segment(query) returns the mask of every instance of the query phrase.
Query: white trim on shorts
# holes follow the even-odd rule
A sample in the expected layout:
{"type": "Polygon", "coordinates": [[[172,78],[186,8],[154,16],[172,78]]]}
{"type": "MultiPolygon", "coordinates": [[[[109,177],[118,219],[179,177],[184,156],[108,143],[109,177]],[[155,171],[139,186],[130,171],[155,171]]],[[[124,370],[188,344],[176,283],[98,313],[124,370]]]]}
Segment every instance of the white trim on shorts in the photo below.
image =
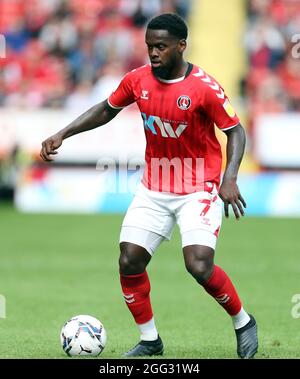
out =
{"type": "Polygon", "coordinates": [[[195,229],[193,230],[187,231],[182,233],[181,235],[182,243],[182,248],[192,245],[198,245],[207,246],[215,250],[217,241],[217,236],[209,231],[200,229],[195,229]]]}
{"type": "Polygon", "coordinates": [[[142,247],[147,250],[148,253],[152,256],[155,251],[166,238],[156,233],[143,229],[135,227],[127,226],[123,226],[121,230],[120,237],[120,242],[128,242],[142,247]]]}
{"type": "MultiPolygon", "coordinates": [[[[153,232],[143,229],[135,227],[129,227],[123,226],[121,230],[120,238],[120,242],[128,242],[143,247],[152,257],[156,250],[166,239],[165,237],[153,232]]],[[[182,248],[192,245],[198,245],[207,246],[215,250],[216,245],[217,241],[217,237],[212,233],[208,231],[200,229],[195,229],[182,233],[181,237],[182,241],[182,248]]]]}

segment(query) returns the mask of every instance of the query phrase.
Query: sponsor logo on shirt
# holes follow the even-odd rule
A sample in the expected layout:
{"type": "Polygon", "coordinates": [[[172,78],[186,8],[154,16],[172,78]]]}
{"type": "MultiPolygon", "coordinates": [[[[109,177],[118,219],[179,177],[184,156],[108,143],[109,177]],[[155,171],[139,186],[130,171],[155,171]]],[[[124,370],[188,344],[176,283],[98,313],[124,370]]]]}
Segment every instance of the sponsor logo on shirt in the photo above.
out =
{"type": "Polygon", "coordinates": [[[147,116],[145,113],[141,113],[142,116],[144,121],[144,127],[146,131],[150,131],[155,135],[157,135],[159,130],[162,137],[169,138],[167,137],[175,138],[179,138],[188,125],[185,123],[180,123],[178,126],[178,122],[174,121],[171,126],[171,122],[162,121],[160,117],[151,115],[147,116]]]}

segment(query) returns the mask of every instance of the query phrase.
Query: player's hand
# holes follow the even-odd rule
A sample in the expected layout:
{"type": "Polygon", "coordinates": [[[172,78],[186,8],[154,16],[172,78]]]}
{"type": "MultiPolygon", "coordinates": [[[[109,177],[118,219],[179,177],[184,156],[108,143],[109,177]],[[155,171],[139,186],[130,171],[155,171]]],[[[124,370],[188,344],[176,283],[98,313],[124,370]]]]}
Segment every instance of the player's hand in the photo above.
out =
{"type": "Polygon", "coordinates": [[[57,154],[57,149],[62,145],[63,139],[61,135],[60,134],[56,134],[43,141],[42,143],[42,147],[40,152],[40,156],[44,161],[49,162],[54,160],[51,156],[57,154]]]}
{"type": "Polygon", "coordinates": [[[245,201],[241,195],[238,187],[235,180],[223,180],[222,184],[219,191],[219,195],[221,199],[222,199],[224,203],[224,207],[225,217],[228,218],[229,216],[229,206],[230,204],[237,220],[241,217],[239,216],[244,216],[244,209],[247,206],[245,201]]]}

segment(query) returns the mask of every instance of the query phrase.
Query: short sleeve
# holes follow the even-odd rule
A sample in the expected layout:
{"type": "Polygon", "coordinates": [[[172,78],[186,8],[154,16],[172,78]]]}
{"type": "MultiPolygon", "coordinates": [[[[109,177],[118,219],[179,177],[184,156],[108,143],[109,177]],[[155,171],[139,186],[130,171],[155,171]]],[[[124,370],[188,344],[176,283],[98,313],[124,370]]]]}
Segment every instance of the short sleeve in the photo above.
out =
{"type": "Polygon", "coordinates": [[[108,100],[108,104],[113,108],[117,109],[121,109],[127,106],[135,101],[133,89],[132,80],[130,73],[124,76],[116,90],[109,96],[108,100]]]}
{"type": "Polygon", "coordinates": [[[224,131],[230,129],[239,124],[240,121],[234,109],[225,93],[223,88],[216,82],[212,82],[214,84],[205,86],[205,93],[203,98],[203,102],[202,106],[204,111],[216,125],[220,129],[224,131]]]}

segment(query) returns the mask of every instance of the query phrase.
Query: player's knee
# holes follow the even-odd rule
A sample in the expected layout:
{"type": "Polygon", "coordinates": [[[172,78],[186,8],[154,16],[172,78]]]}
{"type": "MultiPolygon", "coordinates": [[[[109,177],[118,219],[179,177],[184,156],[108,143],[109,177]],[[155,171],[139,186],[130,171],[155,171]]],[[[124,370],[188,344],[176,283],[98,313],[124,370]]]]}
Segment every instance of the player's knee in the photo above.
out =
{"type": "Polygon", "coordinates": [[[121,242],[120,245],[120,251],[121,251],[119,259],[119,265],[120,273],[124,275],[131,275],[138,274],[144,272],[147,264],[143,258],[143,254],[139,253],[139,249],[136,245],[125,242],[121,242]]]}
{"type": "Polygon", "coordinates": [[[213,264],[212,260],[206,259],[199,260],[196,259],[186,262],[186,268],[189,273],[196,279],[198,283],[202,284],[206,282],[209,278],[213,270],[213,264]]]}
{"type": "Polygon", "coordinates": [[[212,248],[204,246],[186,246],[183,250],[186,269],[197,281],[198,283],[203,284],[208,280],[211,275],[213,270],[214,260],[214,251],[212,248]]]}

